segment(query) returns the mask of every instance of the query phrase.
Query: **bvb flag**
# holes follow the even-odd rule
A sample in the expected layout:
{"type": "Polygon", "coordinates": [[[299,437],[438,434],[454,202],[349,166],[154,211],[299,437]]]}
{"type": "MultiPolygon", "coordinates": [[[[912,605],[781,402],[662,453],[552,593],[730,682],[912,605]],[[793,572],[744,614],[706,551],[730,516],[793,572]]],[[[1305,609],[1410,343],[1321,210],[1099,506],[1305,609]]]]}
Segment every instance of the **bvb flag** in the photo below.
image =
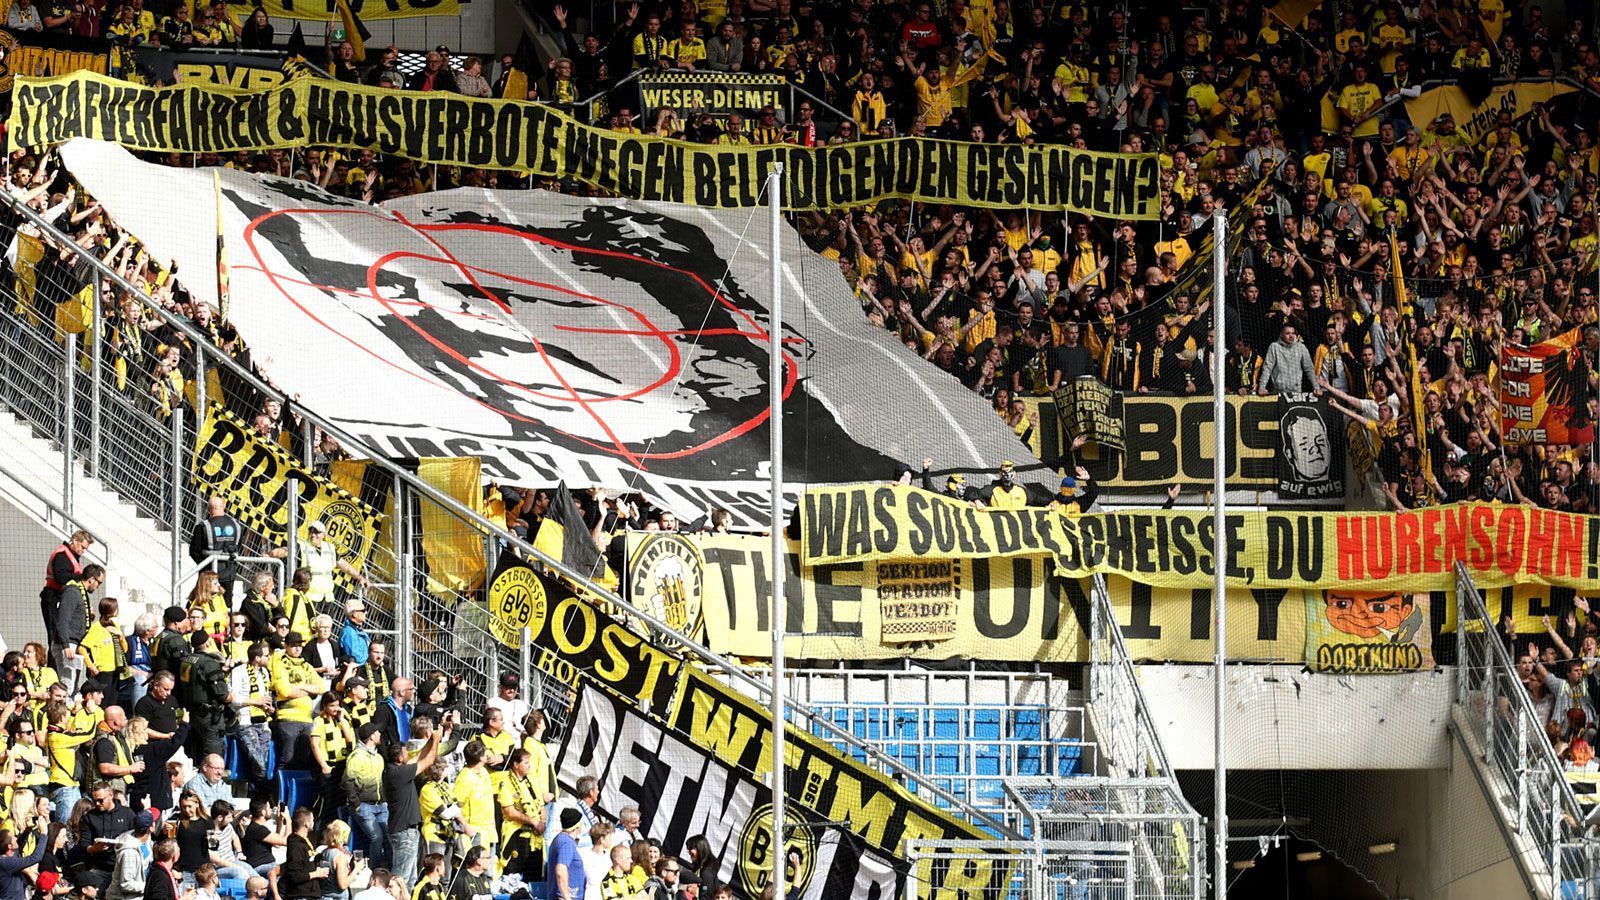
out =
{"type": "Polygon", "coordinates": [[[1502,350],[1500,391],[1502,415],[1502,433],[1506,442],[1515,445],[1552,443],[1561,444],[1589,444],[1595,441],[1594,421],[1590,411],[1590,364],[1584,352],[1580,329],[1575,329],[1530,347],[1507,344],[1502,350]]]}
{"type": "Polygon", "coordinates": [[[366,57],[365,40],[371,37],[371,33],[355,14],[347,0],[337,0],[337,12],[342,24],[346,39],[352,46],[355,61],[364,61],[366,57]]]}
{"type": "Polygon", "coordinates": [[[227,261],[225,234],[223,220],[223,205],[219,170],[213,170],[214,191],[216,199],[216,260],[217,294],[220,317],[224,321],[228,320],[231,302],[229,265],[227,261]]]}
{"type": "MultiPolygon", "coordinates": [[[[1420,465],[1423,472],[1431,472],[1431,453],[1427,436],[1426,410],[1418,357],[1414,340],[1407,341],[1410,372],[1410,389],[1412,412],[1412,425],[1418,450],[1421,455],[1420,465]]],[[[1405,285],[1401,254],[1396,237],[1392,232],[1389,237],[1391,252],[1391,265],[1396,303],[1402,317],[1410,318],[1412,311],[1412,305],[1405,285]]]]}
{"type": "Polygon", "coordinates": [[[533,544],[536,549],[571,569],[592,578],[598,578],[604,570],[604,562],[590,530],[564,482],[557,487],[551,499],[547,512],[536,533],[533,544]]]}

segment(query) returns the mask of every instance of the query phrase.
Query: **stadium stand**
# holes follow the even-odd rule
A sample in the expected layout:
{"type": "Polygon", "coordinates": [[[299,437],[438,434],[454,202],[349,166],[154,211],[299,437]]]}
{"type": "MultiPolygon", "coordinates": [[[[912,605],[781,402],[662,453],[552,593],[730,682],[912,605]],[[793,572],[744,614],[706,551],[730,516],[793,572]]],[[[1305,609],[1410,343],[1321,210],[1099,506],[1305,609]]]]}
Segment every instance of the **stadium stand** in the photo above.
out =
{"type": "MultiPolygon", "coordinates": [[[[1145,221],[1038,210],[898,202],[791,214],[793,228],[850,285],[865,323],[894,337],[910,362],[974,393],[1071,488],[1054,498],[1023,490],[1021,504],[1095,507],[1081,481],[1106,461],[1095,441],[1061,436],[1040,406],[1085,377],[1131,401],[1210,395],[1209,360],[1225,353],[1226,391],[1243,399],[1308,394],[1332,416],[1351,482],[1319,505],[1403,513],[1480,500],[1593,518],[1600,500],[1594,433],[1599,325],[1600,57],[1592,20],[1523,3],[1076,4],[689,0],[683,3],[528,4],[537,37],[506,53],[390,48],[363,62],[353,42],[335,42],[314,63],[340,82],[536,102],[613,130],[713,146],[838,146],[891,136],[1158,155],[1158,217],[1145,221]],[[638,83],[660,73],[773,75],[780,102],[751,109],[643,108],[638,83]],[[1519,421],[1503,409],[1508,359],[1545,359],[1540,418],[1519,421]],[[1209,261],[1216,210],[1228,215],[1228,296],[1213,297],[1209,261]],[[1209,311],[1225,306],[1221,349],[1209,311]]],[[[271,384],[270,371],[221,310],[195,300],[184,284],[213,274],[173,270],[86,193],[53,147],[15,146],[6,161],[0,401],[36,440],[57,443],[103,486],[191,547],[172,572],[171,603],[98,600],[91,522],[63,530],[46,579],[42,628],[5,660],[7,759],[0,893],[218,896],[424,900],[509,894],[587,872],[603,897],[672,896],[679,883],[758,896],[741,851],[608,805],[621,783],[572,780],[552,760],[578,724],[604,721],[524,634],[499,634],[488,594],[503,547],[531,554],[546,521],[591,534],[602,548],[630,532],[718,532],[718,511],[611,505],[588,485],[472,484],[465,492],[495,529],[411,485],[421,461],[382,465],[271,384]],[[214,403],[248,435],[387,517],[391,530],[354,563],[324,548],[331,519],[218,505],[186,471],[214,403]]],[[[1089,841],[1090,820],[1142,810],[1155,824],[1059,863],[1026,858],[1054,886],[1138,884],[1137,896],[1190,896],[1204,886],[1204,827],[1172,779],[1116,622],[1126,617],[1101,580],[1090,592],[1092,657],[995,670],[810,666],[793,674],[794,723],[863,768],[892,768],[918,798],[984,826],[983,836],[1089,841]]],[[[1455,702],[1498,814],[1515,823],[1540,897],[1593,895],[1597,632],[1591,588],[1549,595],[1545,620],[1510,614],[1465,577],[1452,586],[1455,635],[1443,637],[1444,600],[1433,606],[1431,660],[1456,667],[1455,702]]],[[[315,54],[264,13],[239,21],[240,5],[12,2],[5,21],[15,47],[104,56],[111,75],[161,82],[161,55],[205,47],[315,54]]],[[[432,165],[369,150],[297,146],[230,153],[144,152],[150,162],[293,178],[349,200],[379,202],[455,187],[546,190],[599,199],[600,186],[513,170],[432,165]]],[[[641,609],[595,602],[676,660],[746,667],[683,648],[641,609]]],[[[906,852],[914,879],[937,883],[973,860],[936,841],[906,852]]],[[[980,508],[1002,508],[1010,478],[982,486],[943,481],[931,455],[922,482],[980,508]]],[[[1138,505],[1180,478],[1121,478],[1099,498],[1138,505]]],[[[1016,896],[1043,897],[1043,883],[1012,876],[1016,896]]],[[[1349,835],[1304,829],[1332,851],[1349,835]]]]}

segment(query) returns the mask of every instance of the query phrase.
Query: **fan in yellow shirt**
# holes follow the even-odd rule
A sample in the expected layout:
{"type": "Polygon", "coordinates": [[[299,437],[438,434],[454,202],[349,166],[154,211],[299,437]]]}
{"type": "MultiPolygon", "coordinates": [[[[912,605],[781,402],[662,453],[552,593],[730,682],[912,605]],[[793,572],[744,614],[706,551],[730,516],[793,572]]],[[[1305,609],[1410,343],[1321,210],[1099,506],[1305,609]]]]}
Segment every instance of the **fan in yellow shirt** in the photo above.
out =
{"type": "Polygon", "coordinates": [[[1368,72],[1365,66],[1357,64],[1354,71],[1356,81],[1340,90],[1337,102],[1337,109],[1343,119],[1352,123],[1354,136],[1358,139],[1376,137],[1379,130],[1379,122],[1375,113],[1382,100],[1382,91],[1378,86],[1367,81],[1368,72]]]}

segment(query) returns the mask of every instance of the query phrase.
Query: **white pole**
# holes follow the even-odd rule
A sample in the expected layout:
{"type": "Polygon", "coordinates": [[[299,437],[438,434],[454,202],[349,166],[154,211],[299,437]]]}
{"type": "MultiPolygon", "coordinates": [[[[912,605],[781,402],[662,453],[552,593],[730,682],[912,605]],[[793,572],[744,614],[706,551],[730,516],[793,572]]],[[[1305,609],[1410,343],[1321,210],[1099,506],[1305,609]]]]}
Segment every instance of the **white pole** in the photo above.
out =
{"type": "Polygon", "coordinates": [[[1225,388],[1226,363],[1224,349],[1227,345],[1224,308],[1226,299],[1227,217],[1220,208],[1213,216],[1213,249],[1214,283],[1212,301],[1213,340],[1212,355],[1214,436],[1214,483],[1213,487],[1214,525],[1214,731],[1215,755],[1214,816],[1215,859],[1212,866],[1216,900],[1226,898],[1228,823],[1226,809],[1226,769],[1224,735],[1226,636],[1226,538],[1225,534],[1227,447],[1225,388]]]}
{"type": "Polygon", "coordinates": [[[781,275],[781,205],[782,163],[775,163],[768,180],[771,268],[769,391],[770,476],[772,639],[772,770],[771,775],[772,813],[771,882],[774,886],[774,898],[786,898],[785,806],[785,651],[784,642],[786,623],[784,596],[787,551],[783,518],[783,444],[782,405],[784,380],[781,275]]]}

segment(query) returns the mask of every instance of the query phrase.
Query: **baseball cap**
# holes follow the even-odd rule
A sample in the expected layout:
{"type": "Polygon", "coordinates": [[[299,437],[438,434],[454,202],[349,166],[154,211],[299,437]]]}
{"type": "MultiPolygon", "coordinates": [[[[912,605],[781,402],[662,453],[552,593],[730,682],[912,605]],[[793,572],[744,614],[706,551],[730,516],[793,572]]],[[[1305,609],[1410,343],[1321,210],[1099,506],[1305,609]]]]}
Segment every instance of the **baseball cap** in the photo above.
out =
{"type": "Polygon", "coordinates": [[[299,632],[291,631],[283,638],[284,645],[288,646],[304,644],[304,638],[299,632]]]}
{"type": "Polygon", "coordinates": [[[508,673],[500,676],[499,683],[501,688],[509,688],[516,689],[520,687],[520,677],[514,673],[508,673]]]}
{"type": "Polygon", "coordinates": [[[1009,460],[1003,460],[998,469],[1003,472],[1007,471],[1011,471],[1015,469],[1015,464],[1009,460]]]}
{"type": "Polygon", "coordinates": [[[151,830],[154,826],[154,817],[151,812],[146,809],[135,814],[133,820],[133,831],[138,832],[151,830]]]}
{"type": "Polygon", "coordinates": [[[1071,494],[1076,492],[1078,486],[1077,481],[1074,477],[1068,476],[1061,480],[1060,486],[1062,493],[1071,494]]]}
{"type": "Polygon", "coordinates": [[[326,526],[319,520],[313,520],[307,523],[306,528],[308,532],[315,532],[326,533],[326,526]]]}
{"type": "Polygon", "coordinates": [[[371,687],[370,681],[365,676],[356,676],[349,679],[345,682],[345,689],[348,690],[358,687],[371,687]]]}

